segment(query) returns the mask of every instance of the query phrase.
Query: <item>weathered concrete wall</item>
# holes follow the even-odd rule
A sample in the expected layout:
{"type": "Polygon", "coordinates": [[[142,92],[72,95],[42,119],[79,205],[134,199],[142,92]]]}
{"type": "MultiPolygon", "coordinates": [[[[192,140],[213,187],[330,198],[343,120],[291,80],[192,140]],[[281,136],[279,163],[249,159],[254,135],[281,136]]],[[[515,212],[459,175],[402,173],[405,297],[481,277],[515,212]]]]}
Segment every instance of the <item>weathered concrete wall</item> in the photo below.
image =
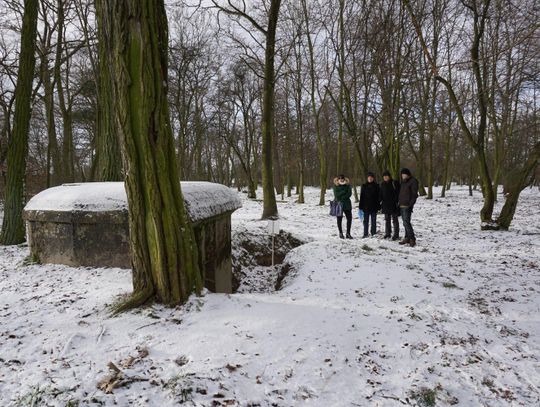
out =
{"type": "MultiPolygon", "coordinates": [[[[76,198],[66,206],[62,188],[57,186],[58,192],[47,190],[45,195],[47,199],[40,204],[39,199],[29,203],[24,214],[27,224],[27,233],[31,254],[37,260],[43,263],[54,263],[72,266],[131,268],[129,249],[128,214],[116,189],[102,183],[109,196],[102,197],[105,202],[112,201],[110,208],[102,210],[87,207],[84,198],[72,191],[83,184],[74,185],[66,191],[76,198]],[[57,206],[62,210],[54,210],[56,202],[62,202],[57,206]],[[59,198],[55,201],[57,194],[59,198]]],[[[225,192],[212,185],[202,185],[201,193],[205,199],[202,204],[198,205],[195,185],[191,184],[191,205],[190,217],[197,219],[192,222],[200,255],[199,262],[206,287],[213,292],[232,293],[231,226],[231,213],[240,205],[233,199],[221,206],[222,214],[216,202],[205,202],[214,195],[222,198],[225,192]],[[202,218],[205,213],[208,218],[202,218]]],[[[99,193],[99,185],[93,185],[94,193],[99,193]]]]}
{"type": "Polygon", "coordinates": [[[74,266],[130,268],[127,211],[87,212],[78,211],[70,212],[36,211],[26,211],[25,216],[27,223],[27,235],[32,256],[43,263],[64,264],[74,266]]]}
{"type": "Polygon", "coordinates": [[[214,218],[209,221],[202,222],[195,226],[195,234],[199,249],[201,270],[203,270],[204,275],[205,287],[214,292],[219,292],[232,293],[232,270],[231,247],[231,223],[230,216],[214,218]]]}
{"type": "MultiPolygon", "coordinates": [[[[95,212],[84,216],[66,216],[65,212],[61,214],[48,212],[35,213],[26,212],[27,232],[32,256],[41,263],[65,264],[70,266],[131,268],[127,214],[110,212],[106,213],[95,212]]],[[[232,293],[231,228],[230,212],[207,220],[193,224],[200,255],[199,264],[204,277],[205,287],[214,292],[232,293]]]]}

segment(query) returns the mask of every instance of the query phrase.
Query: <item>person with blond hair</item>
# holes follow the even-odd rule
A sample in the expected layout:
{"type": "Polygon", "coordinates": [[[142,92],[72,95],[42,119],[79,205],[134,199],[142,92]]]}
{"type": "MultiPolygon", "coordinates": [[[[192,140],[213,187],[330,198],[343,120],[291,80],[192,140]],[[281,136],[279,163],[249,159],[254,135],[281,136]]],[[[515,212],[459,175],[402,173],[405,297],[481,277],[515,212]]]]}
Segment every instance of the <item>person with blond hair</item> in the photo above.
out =
{"type": "Polygon", "coordinates": [[[334,179],[334,185],[333,189],[335,200],[341,204],[342,210],[341,216],[337,216],[337,224],[340,238],[344,240],[345,236],[348,239],[352,239],[351,233],[352,219],[352,205],[351,200],[352,190],[349,178],[342,174],[334,179]],[[343,215],[347,218],[346,235],[344,236],[342,227],[343,215]]]}

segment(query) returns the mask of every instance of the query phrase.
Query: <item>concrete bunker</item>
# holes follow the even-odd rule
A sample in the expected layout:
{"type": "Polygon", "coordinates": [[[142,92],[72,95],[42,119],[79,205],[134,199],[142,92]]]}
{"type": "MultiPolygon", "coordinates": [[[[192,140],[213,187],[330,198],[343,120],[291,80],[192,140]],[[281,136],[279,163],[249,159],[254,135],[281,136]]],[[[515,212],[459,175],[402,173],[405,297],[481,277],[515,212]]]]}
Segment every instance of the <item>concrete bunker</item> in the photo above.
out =
{"type": "MultiPolygon", "coordinates": [[[[29,201],[24,210],[28,239],[31,255],[38,261],[44,263],[55,263],[73,266],[130,268],[127,196],[122,182],[93,182],[91,183],[65,184],[45,190],[35,196],[29,201]]],[[[194,229],[200,255],[199,260],[204,279],[205,287],[214,292],[227,293],[232,292],[231,225],[231,214],[242,205],[237,193],[223,185],[206,182],[181,182],[182,189],[187,211],[194,229]]]]}

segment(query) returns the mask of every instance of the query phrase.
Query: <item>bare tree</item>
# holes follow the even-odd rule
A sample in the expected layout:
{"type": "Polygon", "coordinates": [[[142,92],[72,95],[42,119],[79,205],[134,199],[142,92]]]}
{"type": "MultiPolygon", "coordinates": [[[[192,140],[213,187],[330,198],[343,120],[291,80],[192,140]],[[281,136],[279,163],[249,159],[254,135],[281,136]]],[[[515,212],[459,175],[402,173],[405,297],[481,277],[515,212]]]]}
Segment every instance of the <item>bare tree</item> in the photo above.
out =
{"type": "Polygon", "coordinates": [[[228,15],[240,18],[250,24],[252,28],[262,34],[265,40],[264,54],[262,112],[261,128],[262,134],[262,175],[263,197],[263,211],[262,218],[264,219],[279,215],[278,214],[274,185],[273,166],[274,107],[274,94],[276,75],[275,69],[276,39],[277,26],[281,4],[281,0],[270,0],[270,5],[267,11],[267,23],[265,27],[258,23],[254,17],[248,14],[248,12],[245,0],[242,0],[236,3],[231,0],[228,1],[227,6],[220,5],[216,0],[212,0],[215,8],[228,15]]]}

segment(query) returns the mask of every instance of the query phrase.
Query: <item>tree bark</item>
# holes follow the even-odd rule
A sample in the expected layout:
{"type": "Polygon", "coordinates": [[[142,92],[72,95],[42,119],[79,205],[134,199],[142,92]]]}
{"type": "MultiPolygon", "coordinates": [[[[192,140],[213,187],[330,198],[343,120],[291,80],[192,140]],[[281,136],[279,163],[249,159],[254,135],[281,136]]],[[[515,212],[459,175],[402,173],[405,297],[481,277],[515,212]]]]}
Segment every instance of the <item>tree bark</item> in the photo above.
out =
{"type": "Polygon", "coordinates": [[[122,172],[122,163],[119,143],[114,124],[114,103],[112,91],[114,86],[111,76],[111,49],[106,45],[111,43],[112,17],[110,3],[105,0],[96,0],[95,4],[96,10],[96,17],[98,29],[98,64],[99,66],[97,94],[98,101],[97,124],[97,141],[96,145],[97,165],[97,179],[100,181],[119,181],[123,179],[122,172]]]}
{"type": "Polygon", "coordinates": [[[167,99],[168,83],[167,71],[168,36],[167,17],[163,0],[108,0],[108,4],[112,5],[114,30],[112,36],[114,93],[116,122],[126,174],[125,183],[129,206],[130,251],[132,260],[134,292],[132,298],[116,308],[117,312],[139,305],[153,299],[164,304],[171,305],[185,302],[192,292],[201,292],[202,278],[199,268],[198,251],[193,231],[186,212],[180,185],[167,99]]]}
{"type": "Polygon", "coordinates": [[[540,159],[540,143],[536,143],[527,160],[523,166],[510,172],[507,178],[507,185],[505,185],[506,194],[506,200],[504,205],[497,220],[498,227],[503,230],[508,230],[509,227],[513,219],[521,191],[529,184],[530,177],[537,165],[540,159]]]}
{"type": "Polygon", "coordinates": [[[268,16],[268,25],[266,33],[265,63],[264,70],[263,100],[262,111],[262,175],[263,197],[263,208],[262,219],[266,219],[278,215],[278,212],[273,177],[273,154],[272,154],[274,130],[274,102],[275,70],[274,63],[275,55],[276,31],[280,8],[281,0],[271,0],[268,16]]]}
{"type": "Polygon", "coordinates": [[[25,0],[19,59],[19,67],[15,91],[15,109],[12,133],[7,152],[7,173],[5,191],[5,202],[1,238],[1,243],[5,245],[19,244],[25,241],[25,227],[22,215],[24,204],[24,191],[26,171],[26,164],[28,153],[28,138],[31,115],[32,89],[36,59],[35,54],[37,30],[38,6],[38,0],[25,0]]]}

